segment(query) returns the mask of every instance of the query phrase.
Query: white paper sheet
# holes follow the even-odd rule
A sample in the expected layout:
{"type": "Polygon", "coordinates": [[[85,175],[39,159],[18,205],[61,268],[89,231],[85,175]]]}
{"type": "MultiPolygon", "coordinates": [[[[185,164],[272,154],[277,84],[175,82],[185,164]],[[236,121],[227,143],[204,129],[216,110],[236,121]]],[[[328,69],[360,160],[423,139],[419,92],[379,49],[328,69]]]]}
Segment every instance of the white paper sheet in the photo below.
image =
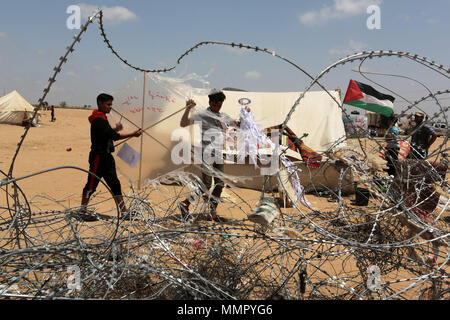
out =
{"type": "Polygon", "coordinates": [[[134,168],[138,162],[140,158],[140,154],[131,147],[126,143],[125,142],[117,154],[117,156],[125,162],[132,168],[134,168]]]}

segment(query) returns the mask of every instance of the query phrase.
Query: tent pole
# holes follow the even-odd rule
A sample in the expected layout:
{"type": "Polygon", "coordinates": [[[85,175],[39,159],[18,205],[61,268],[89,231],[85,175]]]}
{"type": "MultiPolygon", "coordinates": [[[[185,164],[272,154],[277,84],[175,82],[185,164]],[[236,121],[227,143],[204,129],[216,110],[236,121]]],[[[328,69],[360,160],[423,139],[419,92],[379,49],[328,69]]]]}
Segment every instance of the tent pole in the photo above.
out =
{"type": "MultiPolygon", "coordinates": [[[[142,169],[142,164],[143,152],[142,154],[143,148],[143,139],[144,135],[142,133],[141,137],[140,146],[140,150],[139,169],[139,174],[138,187],[139,191],[141,189],[142,169]]],[[[144,119],[145,105],[146,85],[146,73],[144,70],[143,75],[144,75],[143,88],[142,108],[141,127],[142,130],[144,127],[144,119]]]]}

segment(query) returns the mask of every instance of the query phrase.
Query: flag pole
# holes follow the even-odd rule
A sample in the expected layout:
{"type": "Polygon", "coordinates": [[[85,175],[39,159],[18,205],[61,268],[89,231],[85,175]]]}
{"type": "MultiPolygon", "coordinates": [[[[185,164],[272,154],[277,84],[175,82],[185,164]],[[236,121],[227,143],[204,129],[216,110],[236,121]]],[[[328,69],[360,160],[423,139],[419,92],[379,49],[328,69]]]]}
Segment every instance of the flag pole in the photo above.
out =
{"type": "MultiPolygon", "coordinates": [[[[143,140],[144,136],[142,133],[141,137],[140,146],[140,150],[139,169],[139,173],[138,188],[140,191],[141,187],[142,171],[143,145],[143,140]]],[[[144,70],[143,75],[144,75],[143,88],[142,108],[141,127],[142,130],[144,127],[144,119],[145,105],[146,85],[146,73],[144,70]]]]}

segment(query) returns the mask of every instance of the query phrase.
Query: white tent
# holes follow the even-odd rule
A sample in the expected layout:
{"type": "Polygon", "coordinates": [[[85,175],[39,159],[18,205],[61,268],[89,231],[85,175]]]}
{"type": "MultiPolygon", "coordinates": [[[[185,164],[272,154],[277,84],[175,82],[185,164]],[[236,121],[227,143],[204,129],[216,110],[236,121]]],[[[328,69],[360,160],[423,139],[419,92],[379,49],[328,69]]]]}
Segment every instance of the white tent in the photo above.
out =
{"type": "MultiPolygon", "coordinates": [[[[192,112],[200,112],[208,107],[208,95],[210,89],[193,88],[176,79],[169,78],[147,74],[146,78],[139,76],[125,86],[113,93],[114,98],[113,111],[108,117],[112,125],[119,121],[123,123],[125,133],[138,128],[144,128],[145,133],[138,139],[123,140],[117,143],[117,165],[121,173],[135,182],[148,178],[152,179],[160,175],[185,166],[185,164],[175,164],[172,158],[174,147],[180,143],[179,136],[183,140],[189,138],[190,143],[202,137],[193,133],[194,126],[187,128],[180,128],[180,121],[187,99],[192,98],[196,101],[197,105],[192,112]],[[127,149],[126,154],[139,162],[127,162],[118,154],[127,149]],[[176,132],[180,129],[184,132],[176,132]]],[[[305,133],[309,134],[304,140],[305,144],[317,152],[322,152],[328,149],[345,136],[345,132],[340,105],[340,96],[338,91],[314,91],[307,92],[300,102],[288,123],[289,128],[300,137],[305,133]]],[[[242,103],[248,102],[257,123],[263,128],[271,127],[282,124],[286,116],[295,102],[300,96],[302,92],[255,92],[233,91],[224,90],[226,98],[221,111],[228,114],[234,119],[238,119],[242,103]]],[[[300,154],[288,149],[287,154],[296,159],[301,159],[300,154]]],[[[242,171],[239,167],[246,165],[230,164],[229,169],[242,171]]]]}
{"type": "Polygon", "coordinates": [[[25,120],[31,119],[34,111],[34,107],[29,103],[15,90],[0,98],[0,123],[17,124],[22,125],[25,120]]]}
{"type": "MultiPolygon", "coordinates": [[[[299,138],[308,133],[308,136],[302,139],[307,146],[320,153],[336,147],[346,145],[346,135],[342,115],[340,95],[338,90],[332,91],[315,91],[307,92],[296,107],[295,111],[290,118],[287,125],[299,138]]],[[[226,98],[220,110],[235,119],[239,119],[239,115],[242,104],[248,104],[254,116],[255,122],[263,128],[268,128],[282,124],[297,99],[301,96],[302,92],[252,92],[224,91],[226,98]]],[[[323,162],[319,169],[308,167],[302,162],[300,154],[291,150],[287,150],[286,155],[291,158],[300,169],[298,173],[302,184],[306,191],[325,188],[336,190],[339,186],[340,169],[331,162],[323,162]]],[[[265,177],[261,176],[260,169],[251,164],[243,164],[225,161],[224,172],[232,176],[252,177],[234,184],[239,187],[261,190],[265,177]]],[[[266,190],[276,189],[280,190],[278,176],[272,176],[265,186],[266,190]]],[[[349,188],[353,179],[349,171],[344,178],[343,185],[343,193],[352,192],[349,188]]],[[[198,96],[194,98],[201,106],[208,105],[208,96],[198,96]]],[[[284,181],[282,185],[293,193],[292,187],[284,181]]],[[[291,193],[291,198],[295,197],[291,193]]]]}
{"type": "MultiPolygon", "coordinates": [[[[342,111],[339,107],[340,101],[340,95],[338,91],[329,91],[330,95],[325,91],[312,91],[306,93],[296,108],[287,125],[299,138],[305,133],[309,135],[303,139],[304,143],[317,152],[324,152],[345,136],[345,130],[342,118],[342,111]]],[[[226,98],[220,110],[235,119],[239,119],[239,114],[243,103],[248,104],[254,116],[256,122],[263,128],[271,127],[282,124],[293,105],[300,96],[302,92],[256,92],[224,91],[226,98]]],[[[198,96],[194,98],[198,104],[203,106],[208,105],[208,96],[198,96]]]]}

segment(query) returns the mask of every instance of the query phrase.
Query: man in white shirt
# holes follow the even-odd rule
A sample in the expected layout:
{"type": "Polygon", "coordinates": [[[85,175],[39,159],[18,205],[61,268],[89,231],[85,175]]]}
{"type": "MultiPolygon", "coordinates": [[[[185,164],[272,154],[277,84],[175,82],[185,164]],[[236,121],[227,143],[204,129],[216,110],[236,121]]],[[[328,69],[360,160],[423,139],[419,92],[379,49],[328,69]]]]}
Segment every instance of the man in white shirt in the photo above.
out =
{"type": "MultiPolygon", "coordinates": [[[[205,170],[208,171],[208,166],[210,166],[218,171],[223,172],[223,159],[221,146],[212,145],[212,140],[217,141],[224,141],[225,131],[228,126],[239,127],[239,122],[234,120],[226,114],[219,112],[226,97],[222,91],[213,90],[209,96],[209,107],[205,110],[190,116],[191,109],[196,105],[195,101],[191,99],[186,102],[186,108],[184,113],[180,122],[180,127],[185,127],[194,124],[194,122],[200,121],[202,126],[202,180],[208,191],[211,187],[213,177],[206,173],[205,170]]],[[[216,210],[224,185],[223,181],[215,175],[214,180],[214,187],[211,193],[211,209],[209,219],[219,222],[223,222],[227,220],[218,216],[216,210]]],[[[193,192],[189,197],[178,204],[180,210],[183,218],[187,218],[189,214],[189,207],[191,202],[195,200],[196,196],[193,192]]]]}

